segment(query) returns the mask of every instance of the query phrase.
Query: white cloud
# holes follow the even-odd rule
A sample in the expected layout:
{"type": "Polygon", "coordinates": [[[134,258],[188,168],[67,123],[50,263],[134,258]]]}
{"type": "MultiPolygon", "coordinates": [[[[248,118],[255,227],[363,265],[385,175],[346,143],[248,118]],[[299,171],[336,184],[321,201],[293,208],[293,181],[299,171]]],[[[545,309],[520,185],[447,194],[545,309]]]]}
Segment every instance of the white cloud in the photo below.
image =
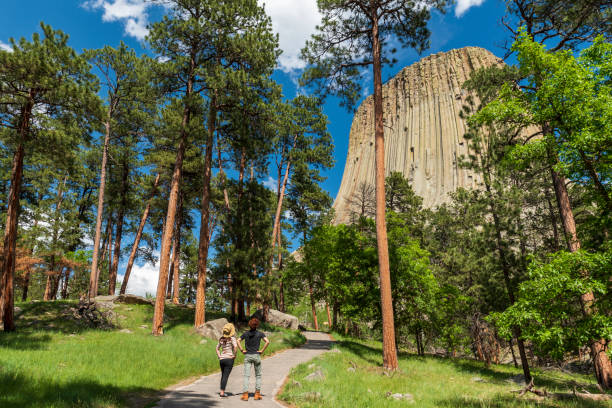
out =
{"type": "Polygon", "coordinates": [[[278,188],[278,181],[272,177],[270,176],[268,176],[267,180],[263,181],[263,185],[270,190],[276,192],[278,188]]]}
{"type": "Polygon", "coordinates": [[[87,9],[94,10],[102,9],[104,13],[102,17],[103,21],[108,22],[120,21],[124,23],[126,34],[141,40],[147,35],[148,31],[147,27],[148,21],[148,17],[147,10],[152,4],[146,0],[88,0],[83,3],[83,7],[87,9]]]}
{"type": "Polygon", "coordinates": [[[457,3],[455,10],[455,15],[456,17],[460,17],[470,8],[474,6],[479,6],[486,0],[458,0],[457,3]]]}
{"type": "MultiPolygon", "coordinates": [[[[134,264],[130,276],[126,292],[130,294],[141,296],[145,296],[147,293],[155,296],[159,277],[159,259],[154,265],[147,263],[140,265],[134,264]]],[[[155,255],[159,258],[159,252],[155,255]]],[[[124,278],[121,274],[119,278],[124,278]]]]}
{"type": "Polygon", "coordinates": [[[280,48],[284,51],[279,60],[280,69],[286,72],[302,69],[306,66],[303,61],[299,59],[300,50],[304,47],[306,41],[315,31],[316,25],[320,23],[321,19],[321,15],[318,11],[316,0],[258,0],[259,4],[264,4],[267,14],[271,17],[274,31],[279,34],[280,48]]]}
{"type": "Polygon", "coordinates": [[[8,44],[1,41],[0,42],[0,49],[4,50],[5,51],[11,52],[13,51],[12,46],[8,44]]]}

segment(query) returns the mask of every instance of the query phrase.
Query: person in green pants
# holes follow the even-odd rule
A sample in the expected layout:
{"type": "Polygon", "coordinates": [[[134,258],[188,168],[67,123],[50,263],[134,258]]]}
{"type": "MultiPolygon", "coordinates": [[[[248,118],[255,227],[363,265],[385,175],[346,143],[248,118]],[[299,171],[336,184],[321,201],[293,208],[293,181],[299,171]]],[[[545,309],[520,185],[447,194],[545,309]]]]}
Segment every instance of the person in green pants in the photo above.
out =
{"type": "Polygon", "coordinates": [[[249,395],[248,390],[251,371],[251,366],[254,367],[256,379],[256,389],[254,397],[255,400],[262,400],[261,391],[262,376],[261,363],[261,355],[266,349],[270,342],[263,332],[257,330],[260,323],[259,319],[255,318],[251,318],[248,323],[250,330],[242,334],[238,346],[245,355],[244,362],[244,377],[243,394],[240,400],[248,401],[249,395]],[[260,349],[261,339],[266,344],[260,349]],[[245,340],[245,348],[242,347],[241,341],[245,340]]]}

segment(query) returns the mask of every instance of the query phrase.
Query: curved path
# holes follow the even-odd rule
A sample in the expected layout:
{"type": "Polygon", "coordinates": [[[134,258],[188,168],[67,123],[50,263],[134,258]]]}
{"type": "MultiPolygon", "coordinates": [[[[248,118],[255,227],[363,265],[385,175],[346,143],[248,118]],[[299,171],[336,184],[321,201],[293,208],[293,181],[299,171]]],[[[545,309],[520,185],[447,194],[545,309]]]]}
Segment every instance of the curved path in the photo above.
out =
{"type": "MultiPolygon", "coordinates": [[[[329,350],[332,340],[326,333],[314,332],[302,332],[308,341],[301,347],[284,351],[262,360],[263,377],[262,392],[263,400],[254,401],[252,397],[254,386],[255,376],[252,370],[249,403],[254,404],[258,407],[282,407],[274,398],[292,368],[313,358],[329,350]]],[[[244,408],[249,405],[239,399],[242,391],[243,365],[236,365],[233,369],[228,382],[226,392],[229,396],[225,398],[219,397],[220,373],[210,375],[202,377],[191,384],[172,391],[159,401],[156,407],[161,408],[183,408],[220,407],[229,408],[240,407],[244,408]]]]}

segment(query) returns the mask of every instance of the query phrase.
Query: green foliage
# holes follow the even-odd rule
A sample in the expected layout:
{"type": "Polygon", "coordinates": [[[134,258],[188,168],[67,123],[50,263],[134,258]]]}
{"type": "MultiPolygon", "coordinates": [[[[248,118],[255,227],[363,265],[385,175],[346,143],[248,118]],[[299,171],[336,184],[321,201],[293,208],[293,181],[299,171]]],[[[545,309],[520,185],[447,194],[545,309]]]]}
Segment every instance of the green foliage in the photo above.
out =
{"type": "Polygon", "coordinates": [[[522,31],[513,47],[519,61],[518,76],[523,79],[519,87],[503,84],[498,97],[477,113],[472,120],[480,124],[502,123],[507,125],[524,127],[535,126],[542,130],[527,144],[517,146],[511,154],[512,160],[526,162],[544,158],[558,171],[592,191],[593,198],[600,202],[602,211],[609,215],[612,208],[609,186],[612,175],[612,164],[609,152],[612,145],[612,89],[610,85],[610,44],[599,38],[582,52],[582,56],[576,59],[570,51],[547,52],[544,45],[535,42],[522,31]],[[551,159],[551,151],[555,152],[560,161],[551,159]]]}
{"type": "Polygon", "coordinates": [[[502,313],[496,313],[490,316],[498,327],[502,336],[510,337],[513,324],[522,328],[523,337],[533,342],[540,353],[550,355],[557,359],[563,359],[569,352],[575,352],[593,339],[612,340],[612,318],[609,313],[611,306],[609,292],[609,283],[612,276],[612,252],[594,254],[582,251],[571,253],[562,250],[545,261],[535,261],[530,264],[528,280],[520,284],[517,302],[502,313]],[[582,305],[580,299],[582,295],[591,292],[595,295],[595,302],[589,305],[582,305]],[[583,313],[583,307],[589,307],[593,313],[589,315],[583,313]]]}
{"type": "Polygon", "coordinates": [[[392,56],[397,50],[388,45],[395,39],[401,46],[415,48],[419,53],[429,46],[429,31],[427,27],[431,8],[443,11],[448,2],[444,0],[406,1],[402,0],[380,1],[359,0],[353,1],[331,0],[319,0],[317,4],[322,17],[322,22],[317,28],[317,33],[307,42],[301,53],[301,57],[309,65],[300,79],[301,85],[313,85],[320,96],[333,94],[339,97],[341,105],[351,109],[362,96],[363,83],[361,75],[374,61],[375,56],[372,43],[373,24],[376,19],[381,43],[380,58],[378,62],[384,65],[393,65],[396,61],[392,56]]]}

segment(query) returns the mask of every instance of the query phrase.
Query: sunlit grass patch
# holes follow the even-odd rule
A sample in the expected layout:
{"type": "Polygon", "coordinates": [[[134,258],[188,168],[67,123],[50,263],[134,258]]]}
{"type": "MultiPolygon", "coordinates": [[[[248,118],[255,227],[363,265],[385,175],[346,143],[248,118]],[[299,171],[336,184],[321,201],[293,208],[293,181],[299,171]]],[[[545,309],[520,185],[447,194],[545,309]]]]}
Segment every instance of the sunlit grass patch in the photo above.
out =
{"type": "MultiPolygon", "coordinates": [[[[193,329],[193,309],[168,305],[165,312],[164,336],[157,337],[151,336],[152,306],[119,304],[115,306],[113,319],[114,329],[104,330],[84,328],[65,316],[65,309],[72,307],[75,302],[40,302],[17,304],[22,310],[17,319],[17,333],[0,333],[0,408],[25,407],[114,407],[129,406],[128,399],[136,395],[145,398],[157,395],[158,391],[187,378],[218,371],[218,362],[214,349],[217,341],[210,339],[204,341],[193,329]]],[[[278,329],[271,333],[270,353],[301,344],[305,341],[299,333],[278,329]]],[[[242,361],[243,356],[239,355],[237,361],[242,361]]],[[[213,314],[207,318],[221,317],[213,314]]]]}
{"type": "MultiPolygon", "coordinates": [[[[506,365],[493,365],[487,369],[481,362],[465,359],[454,359],[429,356],[421,357],[410,354],[401,354],[399,359],[400,371],[389,375],[381,369],[381,343],[358,341],[344,337],[336,346],[339,351],[327,353],[308,363],[302,364],[294,369],[280,396],[283,401],[300,408],[321,407],[347,408],[364,407],[397,407],[401,406],[432,407],[516,408],[521,407],[582,407],[599,408],[612,406],[605,402],[593,402],[574,399],[563,400],[543,399],[530,395],[520,398],[510,391],[522,388],[512,380],[522,371],[506,365]],[[319,370],[324,374],[324,379],[308,381],[307,376],[319,370]],[[388,394],[402,394],[403,399],[396,399],[388,394]]],[[[543,371],[535,369],[534,373],[538,387],[544,387],[551,392],[568,392],[577,384],[597,393],[593,379],[583,375],[570,375],[556,371],[543,371]]]]}

